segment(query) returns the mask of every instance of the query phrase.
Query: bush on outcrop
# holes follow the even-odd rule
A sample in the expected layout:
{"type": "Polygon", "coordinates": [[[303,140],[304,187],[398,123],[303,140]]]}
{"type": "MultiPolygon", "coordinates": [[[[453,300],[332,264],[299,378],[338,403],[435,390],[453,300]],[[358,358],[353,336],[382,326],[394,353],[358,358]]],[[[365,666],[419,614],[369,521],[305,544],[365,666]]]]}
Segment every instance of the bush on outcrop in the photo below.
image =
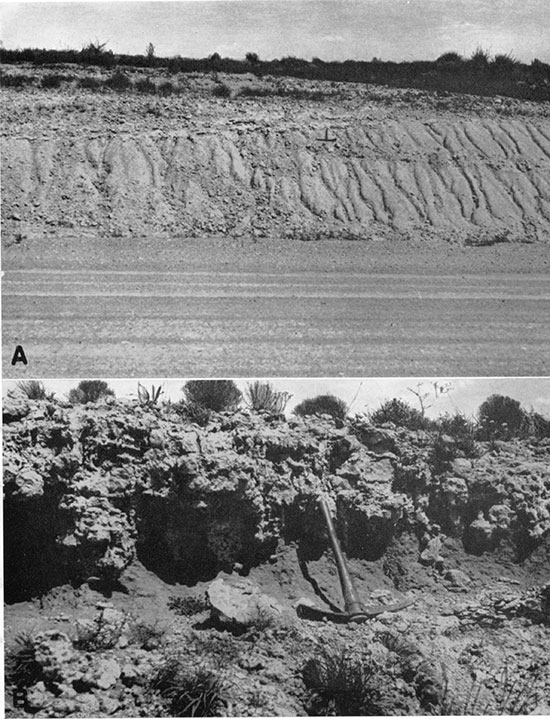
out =
{"type": "Polygon", "coordinates": [[[226,411],[235,411],[242,399],[242,394],[233,380],[189,380],[182,388],[186,401],[192,405],[197,405],[208,410],[217,412],[226,411]]]}
{"type": "Polygon", "coordinates": [[[385,402],[376,410],[371,413],[370,420],[374,425],[381,425],[389,423],[393,424],[397,427],[404,427],[412,430],[421,429],[427,429],[430,425],[430,421],[418,410],[412,407],[406,402],[402,400],[394,398],[385,402]]]}
{"type": "Polygon", "coordinates": [[[520,402],[510,397],[494,394],[485,400],[480,406],[478,412],[479,429],[478,433],[481,439],[488,440],[498,439],[503,440],[508,440],[522,435],[526,427],[526,414],[522,408],[520,402]]]}
{"type": "Polygon", "coordinates": [[[104,380],[82,380],[75,389],[69,390],[68,399],[72,404],[85,404],[89,402],[96,402],[103,397],[114,396],[114,392],[104,380]]]}
{"type": "Polygon", "coordinates": [[[345,419],[347,412],[347,405],[342,399],[330,394],[320,395],[310,399],[305,399],[294,408],[294,413],[299,416],[305,417],[306,416],[326,414],[334,418],[345,419]]]}

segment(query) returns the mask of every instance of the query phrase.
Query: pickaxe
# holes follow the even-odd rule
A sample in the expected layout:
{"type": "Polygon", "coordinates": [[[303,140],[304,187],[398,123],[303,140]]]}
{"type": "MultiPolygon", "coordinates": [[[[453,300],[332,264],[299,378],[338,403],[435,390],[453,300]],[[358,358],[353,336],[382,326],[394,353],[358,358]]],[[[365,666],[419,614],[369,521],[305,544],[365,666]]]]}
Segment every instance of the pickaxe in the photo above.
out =
{"type": "Polygon", "coordinates": [[[328,506],[324,498],[320,496],[319,503],[323,513],[336,562],[345,606],[345,612],[339,613],[325,611],[304,603],[299,603],[296,610],[301,618],[319,620],[326,619],[338,623],[363,622],[381,613],[398,611],[414,603],[415,599],[406,599],[398,603],[366,607],[361,601],[348,569],[337,537],[328,506]]]}

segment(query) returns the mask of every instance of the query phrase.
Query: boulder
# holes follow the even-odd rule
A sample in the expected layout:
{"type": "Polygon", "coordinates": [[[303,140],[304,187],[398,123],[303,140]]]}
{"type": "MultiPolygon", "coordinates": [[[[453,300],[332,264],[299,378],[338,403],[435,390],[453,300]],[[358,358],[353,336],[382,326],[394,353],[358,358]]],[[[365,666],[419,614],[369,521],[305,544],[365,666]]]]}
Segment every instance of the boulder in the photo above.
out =
{"type": "Polygon", "coordinates": [[[242,579],[230,581],[219,577],[211,583],[207,590],[207,597],[210,604],[212,616],[222,624],[235,629],[245,629],[252,626],[257,622],[276,621],[282,617],[283,609],[276,600],[262,593],[258,586],[247,579],[242,579]]]}
{"type": "Polygon", "coordinates": [[[2,402],[2,416],[4,424],[20,420],[30,412],[31,408],[28,398],[19,388],[8,391],[2,402]]]}

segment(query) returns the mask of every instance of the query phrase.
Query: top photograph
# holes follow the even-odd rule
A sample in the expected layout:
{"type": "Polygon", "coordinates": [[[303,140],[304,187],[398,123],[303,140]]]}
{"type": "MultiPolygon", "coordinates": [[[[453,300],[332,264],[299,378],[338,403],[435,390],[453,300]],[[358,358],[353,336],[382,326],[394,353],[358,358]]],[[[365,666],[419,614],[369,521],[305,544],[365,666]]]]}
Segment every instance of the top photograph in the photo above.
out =
{"type": "Polygon", "coordinates": [[[2,373],[4,378],[123,377],[303,377],[550,376],[550,3],[543,0],[180,0],[172,2],[1,2],[0,60],[2,301],[2,373]]]}

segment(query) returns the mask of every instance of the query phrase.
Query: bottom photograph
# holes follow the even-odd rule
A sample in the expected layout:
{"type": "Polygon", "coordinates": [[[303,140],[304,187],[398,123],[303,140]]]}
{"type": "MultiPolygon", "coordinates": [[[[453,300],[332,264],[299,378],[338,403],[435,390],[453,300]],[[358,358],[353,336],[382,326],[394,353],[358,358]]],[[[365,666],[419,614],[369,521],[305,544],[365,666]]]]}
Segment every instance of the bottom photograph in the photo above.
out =
{"type": "Polygon", "coordinates": [[[509,715],[550,713],[550,378],[418,378],[87,379],[4,381],[3,389],[4,704],[6,716],[80,717],[509,715]]]}

